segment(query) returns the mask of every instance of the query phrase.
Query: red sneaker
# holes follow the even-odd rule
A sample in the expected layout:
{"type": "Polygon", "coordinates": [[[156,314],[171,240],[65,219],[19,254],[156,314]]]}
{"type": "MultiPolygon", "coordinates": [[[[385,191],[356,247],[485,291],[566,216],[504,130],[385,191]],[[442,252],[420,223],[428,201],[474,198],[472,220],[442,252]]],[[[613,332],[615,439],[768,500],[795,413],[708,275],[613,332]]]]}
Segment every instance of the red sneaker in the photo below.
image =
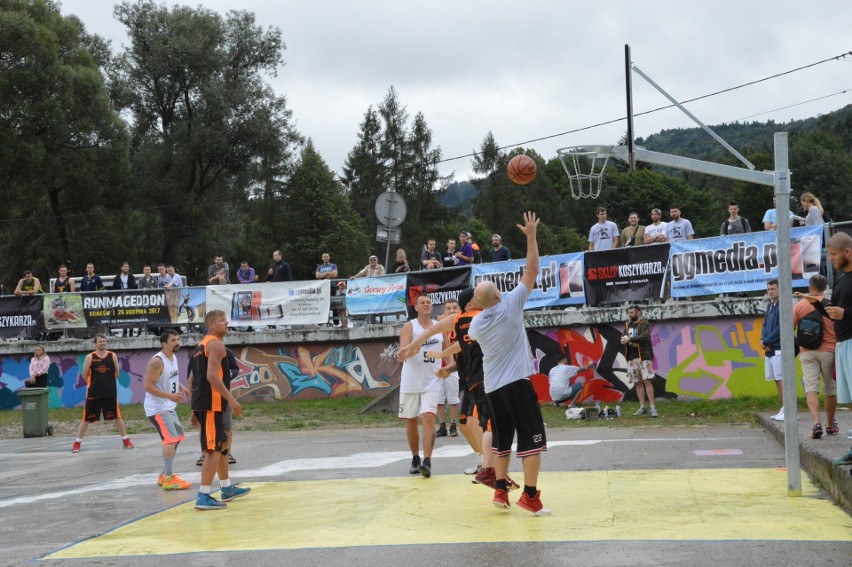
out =
{"type": "Polygon", "coordinates": [[[496,478],[494,468],[490,467],[491,468],[483,468],[476,474],[475,478],[475,482],[486,486],[492,489],[496,489],[496,478]]]}
{"type": "Polygon", "coordinates": [[[524,492],[518,502],[517,501],[518,506],[532,513],[536,516],[549,516],[551,513],[549,509],[543,507],[540,496],[542,492],[539,490],[532,499],[524,492]]]}
{"type": "Polygon", "coordinates": [[[72,446],[72,448],[71,452],[74,453],[79,453],[79,452],[81,448],[81,442],[77,441],[75,441],[72,446]]]}
{"type": "Polygon", "coordinates": [[[513,491],[521,487],[520,486],[520,485],[510,477],[509,477],[507,473],[506,481],[507,479],[508,487],[509,491],[513,491]]]}
{"type": "Polygon", "coordinates": [[[132,449],[136,447],[134,445],[129,438],[122,439],[123,443],[123,447],[126,449],[132,449]]]}
{"type": "Polygon", "coordinates": [[[496,489],[492,501],[493,505],[498,508],[509,509],[511,505],[509,501],[508,494],[506,490],[496,489]]]}

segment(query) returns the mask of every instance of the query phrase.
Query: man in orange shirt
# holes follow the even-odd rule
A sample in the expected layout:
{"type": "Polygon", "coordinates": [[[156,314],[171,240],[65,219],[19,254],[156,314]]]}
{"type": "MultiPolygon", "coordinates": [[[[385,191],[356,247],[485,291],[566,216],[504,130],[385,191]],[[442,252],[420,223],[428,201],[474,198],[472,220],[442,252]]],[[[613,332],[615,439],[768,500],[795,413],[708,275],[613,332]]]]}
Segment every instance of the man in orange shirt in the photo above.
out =
{"type": "MultiPolygon", "coordinates": [[[[824,432],[829,435],[839,434],[839,424],[834,420],[837,403],[837,384],[834,376],[836,339],[833,321],[822,316],[822,340],[818,347],[807,348],[801,343],[799,358],[802,368],[804,389],[806,394],[807,404],[813,420],[812,439],[820,439],[824,432]],[[825,431],[820,421],[819,398],[820,375],[822,376],[825,399],[826,424],[825,431]]],[[[805,298],[794,305],[793,314],[793,326],[798,329],[803,319],[816,311],[814,305],[805,298]]],[[[828,282],[824,276],[818,274],[809,278],[809,295],[821,302],[828,282]]],[[[799,329],[798,336],[803,329],[799,329]]]]}

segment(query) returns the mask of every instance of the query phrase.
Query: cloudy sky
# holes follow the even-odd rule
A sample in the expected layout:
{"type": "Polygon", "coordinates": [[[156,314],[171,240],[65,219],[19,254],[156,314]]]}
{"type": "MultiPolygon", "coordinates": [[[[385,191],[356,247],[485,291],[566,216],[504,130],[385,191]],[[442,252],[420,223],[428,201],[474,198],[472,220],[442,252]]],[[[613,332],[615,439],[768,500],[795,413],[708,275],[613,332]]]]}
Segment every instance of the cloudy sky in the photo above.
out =
{"type": "MultiPolygon", "coordinates": [[[[379,103],[392,84],[412,117],[422,111],[446,159],[471,153],[491,130],[499,144],[508,146],[625,117],[624,44],[631,45],[633,62],[678,100],[685,100],[852,52],[852,1],[752,0],[611,2],[470,0],[205,0],[199,3],[223,14],[231,10],[255,11],[259,25],[280,27],[286,44],[285,65],[271,83],[278,93],[286,96],[300,132],[311,138],[330,167],[339,174],[368,106],[379,103]]],[[[747,119],[782,122],[826,113],[852,103],[852,56],[690,104],[689,109],[708,125],[747,119]]],[[[80,16],[88,31],[110,39],[115,50],[128,43],[122,27],[112,16],[113,0],[63,0],[62,12],[80,16]]],[[[614,143],[627,130],[624,121],[524,145],[550,159],[561,146],[614,143]]],[[[694,126],[677,108],[636,118],[636,136],[647,136],[662,129],[694,126]]],[[[637,113],[668,104],[661,95],[634,73],[634,109],[637,113]]],[[[441,171],[462,180],[470,175],[470,158],[442,162],[441,171]]]]}

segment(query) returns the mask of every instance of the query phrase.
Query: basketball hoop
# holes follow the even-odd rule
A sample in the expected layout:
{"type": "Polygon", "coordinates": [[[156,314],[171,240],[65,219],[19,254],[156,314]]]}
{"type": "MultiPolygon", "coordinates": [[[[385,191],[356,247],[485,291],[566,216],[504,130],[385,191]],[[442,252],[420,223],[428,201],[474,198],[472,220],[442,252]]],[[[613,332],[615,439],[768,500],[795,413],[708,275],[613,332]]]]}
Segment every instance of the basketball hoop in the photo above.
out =
{"type": "Polygon", "coordinates": [[[612,149],[608,146],[575,146],[558,149],[557,154],[568,178],[572,196],[576,200],[587,198],[596,199],[600,194],[602,187],[603,174],[606,168],[612,149]]]}

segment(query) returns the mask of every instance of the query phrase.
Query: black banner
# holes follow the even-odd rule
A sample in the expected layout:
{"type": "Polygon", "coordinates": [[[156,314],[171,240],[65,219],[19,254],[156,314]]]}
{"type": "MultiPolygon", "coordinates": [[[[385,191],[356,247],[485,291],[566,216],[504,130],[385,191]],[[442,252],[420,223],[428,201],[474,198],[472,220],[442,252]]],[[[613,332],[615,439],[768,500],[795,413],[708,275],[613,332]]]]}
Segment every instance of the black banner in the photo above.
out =
{"type": "Polygon", "coordinates": [[[433,308],[432,316],[436,317],[442,313],[444,303],[449,299],[456,299],[461,290],[471,286],[471,268],[467,266],[440,270],[433,270],[413,272],[408,275],[406,286],[407,308],[409,317],[416,317],[413,306],[416,298],[425,293],[429,295],[432,300],[433,308]]]}
{"type": "Polygon", "coordinates": [[[0,301],[0,338],[15,338],[36,339],[39,333],[42,305],[42,295],[29,295],[19,297],[5,296],[0,301]]]}
{"type": "Polygon", "coordinates": [[[109,291],[82,294],[82,309],[89,327],[101,324],[114,325],[126,325],[147,323],[155,325],[171,323],[169,308],[167,304],[165,290],[161,289],[139,290],[109,291]]]}
{"type": "Polygon", "coordinates": [[[586,305],[594,307],[614,303],[633,302],[651,299],[655,299],[659,297],[669,253],[669,244],[655,244],[584,253],[585,279],[584,285],[585,289],[586,305]]]}

